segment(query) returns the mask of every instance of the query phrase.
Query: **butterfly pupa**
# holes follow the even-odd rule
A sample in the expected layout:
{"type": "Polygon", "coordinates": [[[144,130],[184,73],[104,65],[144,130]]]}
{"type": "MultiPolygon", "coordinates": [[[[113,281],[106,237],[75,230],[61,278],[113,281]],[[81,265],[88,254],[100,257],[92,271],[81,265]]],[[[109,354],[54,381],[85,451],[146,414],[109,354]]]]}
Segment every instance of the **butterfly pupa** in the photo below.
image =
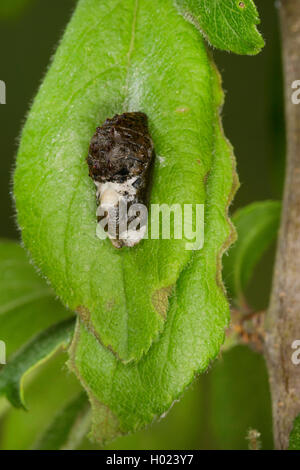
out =
{"type": "Polygon", "coordinates": [[[96,194],[98,207],[97,212],[98,224],[103,219],[105,213],[108,223],[107,235],[116,249],[124,246],[131,247],[139,243],[146,233],[147,223],[146,211],[141,210],[147,206],[151,185],[151,174],[155,155],[153,142],[149,133],[147,115],[141,112],[129,112],[120,115],[116,115],[111,119],[107,119],[101,127],[97,127],[96,132],[91,140],[87,160],[89,168],[89,174],[96,186],[96,194]],[[134,215],[130,215],[130,210],[136,207],[142,211],[144,216],[140,218],[139,230],[126,230],[133,221],[134,215]],[[126,219],[124,224],[124,214],[126,214],[126,219]],[[110,226],[116,229],[110,231],[110,226]],[[123,204],[124,210],[120,211],[123,204]]]}

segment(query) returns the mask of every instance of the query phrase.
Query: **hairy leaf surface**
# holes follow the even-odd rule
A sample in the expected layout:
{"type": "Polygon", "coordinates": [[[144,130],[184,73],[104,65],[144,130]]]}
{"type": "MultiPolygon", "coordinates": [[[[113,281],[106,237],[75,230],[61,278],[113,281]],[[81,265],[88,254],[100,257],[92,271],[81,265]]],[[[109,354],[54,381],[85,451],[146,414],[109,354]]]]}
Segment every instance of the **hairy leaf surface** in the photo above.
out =
{"type": "Polygon", "coordinates": [[[196,26],[213,47],[241,54],[247,54],[251,55],[256,54],[261,50],[264,45],[264,41],[256,27],[260,22],[258,13],[253,0],[174,0],[176,5],[185,18],[196,26]]]}

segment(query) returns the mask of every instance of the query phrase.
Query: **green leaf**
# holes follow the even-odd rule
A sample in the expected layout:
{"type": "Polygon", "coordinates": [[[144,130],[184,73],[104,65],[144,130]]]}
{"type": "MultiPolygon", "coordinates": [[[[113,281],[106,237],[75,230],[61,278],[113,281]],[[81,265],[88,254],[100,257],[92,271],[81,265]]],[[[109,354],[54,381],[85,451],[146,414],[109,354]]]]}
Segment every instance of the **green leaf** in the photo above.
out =
{"type": "Polygon", "coordinates": [[[256,27],[260,22],[258,13],[253,0],[174,0],[175,4],[178,8],[181,14],[199,30],[209,42],[213,46],[220,49],[234,52],[238,54],[246,54],[253,55],[259,53],[264,45],[264,41],[256,27]]]}
{"type": "MultiPolygon", "coordinates": [[[[174,406],[163,420],[158,420],[152,425],[141,431],[130,435],[124,436],[110,443],[105,449],[108,450],[128,450],[133,449],[137,450],[166,449],[199,449],[201,444],[201,437],[206,435],[206,424],[203,419],[204,414],[202,409],[204,394],[198,379],[186,390],[181,400],[174,406]]],[[[79,447],[83,450],[87,445],[86,441],[79,447]]]]}
{"type": "Polygon", "coordinates": [[[0,438],[0,450],[19,450],[32,449],[39,436],[46,430],[56,414],[82,392],[82,387],[74,375],[67,372],[65,364],[67,359],[67,353],[63,352],[55,355],[37,369],[33,370],[31,374],[26,375],[24,382],[24,387],[27,405],[30,411],[28,412],[23,409],[11,407],[0,422],[1,429],[0,438]]]}
{"type": "Polygon", "coordinates": [[[163,415],[181,395],[184,389],[193,379],[197,373],[203,372],[218,353],[220,346],[224,340],[224,328],[229,319],[228,305],[220,285],[217,281],[220,267],[217,261],[226,245],[225,241],[232,232],[226,222],[225,212],[228,202],[228,191],[232,183],[232,165],[230,149],[220,133],[216,143],[215,162],[209,180],[206,228],[205,249],[194,254],[193,261],[180,277],[171,301],[165,328],[159,339],[145,356],[136,364],[124,364],[107,349],[100,345],[96,338],[86,327],[83,322],[79,320],[70,353],[72,358],[70,366],[77,374],[89,393],[94,412],[93,427],[93,435],[99,442],[106,442],[119,435],[142,428],[156,417],[163,415]],[[223,184],[224,195],[219,191],[223,184]]]}
{"type": "Polygon", "coordinates": [[[262,256],[276,238],[279,228],[281,208],[281,203],[274,201],[263,201],[250,204],[235,213],[232,219],[238,234],[238,238],[235,244],[224,259],[223,279],[231,297],[242,303],[246,287],[251,278],[255,267],[260,260],[262,256]]]}
{"type": "MultiPolygon", "coordinates": [[[[145,356],[136,364],[125,365],[114,356],[110,351],[99,344],[94,336],[86,327],[83,322],[79,320],[71,351],[71,359],[70,366],[77,374],[89,393],[94,411],[93,434],[98,441],[104,442],[118,435],[142,428],[156,417],[163,415],[181,395],[185,387],[192,381],[196,374],[205,370],[210,362],[215,358],[224,339],[224,326],[228,324],[228,306],[221,287],[219,262],[222,253],[233,235],[226,217],[226,212],[234,179],[231,149],[223,136],[216,117],[214,158],[207,184],[207,190],[205,246],[202,251],[194,253],[193,260],[179,278],[174,294],[171,299],[165,327],[159,339],[145,356]]],[[[214,85],[213,90],[216,101],[216,112],[220,103],[221,91],[215,68],[210,65],[214,85]]]]}
{"type": "Polygon", "coordinates": [[[116,250],[108,240],[100,241],[96,236],[96,207],[95,188],[88,175],[86,160],[89,143],[97,125],[113,114],[131,110],[143,110],[149,117],[151,131],[157,155],[151,199],[151,203],[188,204],[204,203],[206,199],[206,177],[211,168],[214,148],[214,128],[216,117],[212,80],[214,76],[204,44],[197,32],[177,12],[171,0],[163,2],[144,0],[131,0],[124,5],[117,1],[80,0],[54,61],[36,98],[23,132],[15,176],[15,192],[18,217],[24,242],[35,262],[47,277],[65,304],[78,312],[100,343],[109,348],[124,362],[140,359],[162,331],[168,308],[168,297],[183,270],[187,267],[193,256],[192,251],[185,250],[186,240],[145,240],[136,247],[116,250]]]}
{"type": "Polygon", "coordinates": [[[294,421],[293,428],[290,434],[289,445],[289,449],[287,450],[300,450],[300,415],[298,415],[296,419],[294,421]]]}
{"type": "Polygon", "coordinates": [[[36,272],[30,263],[24,249],[15,242],[4,240],[0,240],[0,339],[6,343],[7,358],[8,357],[36,334],[46,328],[70,316],[70,314],[54,296],[54,292],[36,272]]]}
{"type": "Polygon", "coordinates": [[[15,192],[18,215],[24,242],[36,262],[65,303],[80,314],[75,338],[72,344],[70,366],[77,374],[88,392],[93,408],[93,434],[100,441],[109,440],[117,435],[138,429],[165,413],[198,372],[204,371],[219,352],[229,320],[229,308],[224,293],[221,276],[221,256],[234,238],[234,232],[228,220],[227,209],[237,185],[232,149],[223,135],[219,117],[223,96],[219,76],[204,42],[196,29],[179,15],[172,0],[130,0],[126,2],[89,0],[81,0],[67,30],[33,106],[23,133],[15,176],[15,192]],[[151,198],[151,203],[205,203],[205,242],[203,250],[191,252],[184,249],[186,240],[145,240],[134,248],[116,250],[108,240],[102,241],[96,238],[95,189],[89,178],[85,159],[95,127],[117,112],[143,110],[149,117],[150,129],[157,154],[151,198]]]}
{"type": "Polygon", "coordinates": [[[23,385],[24,376],[36,367],[44,362],[57,352],[61,348],[66,349],[71,341],[74,331],[74,319],[73,317],[49,328],[35,337],[16,353],[9,363],[0,371],[0,395],[5,394],[12,405],[18,408],[22,407],[26,409],[24,398],[23,385]]]}
{"type": "Polygon", "coordinates": [[[86,393],[82,393],[70,402],[59,412],[43,435],[37,442],[34,447],[35,449],[42,450],[69,450],[76,449],[86,434],[90,426],[90,408],[86,393]]]}

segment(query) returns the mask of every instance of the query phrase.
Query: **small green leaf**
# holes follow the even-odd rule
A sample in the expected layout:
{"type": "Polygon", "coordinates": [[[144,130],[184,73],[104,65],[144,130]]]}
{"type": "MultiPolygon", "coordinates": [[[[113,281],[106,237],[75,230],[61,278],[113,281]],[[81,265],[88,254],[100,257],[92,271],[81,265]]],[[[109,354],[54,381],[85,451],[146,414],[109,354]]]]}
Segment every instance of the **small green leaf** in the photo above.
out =
{"type": "Polygon", "coordinates": [[[281,203],[274,201],[263,201],[250,204],[235,213],[232,219],[238,233],[238,237],[237,241],[224,258],[223,263],[223,279],[231,297],[241,303],[244,297],[245,289],[252,276],[255,267],[265,252],[276,238],[279,228],[281,208],[281,203]]]}
{"type": "Polygon", "coordinates": [[[289,444],[289,449],[287,450],[300,450],[300,415],[298,415],[294,422],[292,432],[291,430],[289,444]]]}
{"type": "Polygon", "coordinates": [[[40,450],[70,450],[75,449],[81,442],[90,427],[90,407],[87,396],[84,392],[70,402],[59,412],[41,438],[35,443],[34,448],[40,450]]]}
{"type": "Polygon", "coordinates": [[[54,296],[54,292],[36,272],[34,268],[30,263],[24,249],[15,242],[4,240],[0,240],[0,339],[6,343],[6,352],[8,357],[30,339],[39,332],[71,315],[54,296]]]}
{"type": "Polygon", "coordinates": [[[71,341],[74,331],[74,318],[72,317],[44,331],[35,337],[15,354],[11,361],[0,371],[0,395],[5,394],[12,405],[18,408],[26,408],[24,400],[23,384],[24,376],[34,368],[43,363],[60,349],[66,349],[71,341]]]}
{"type": "Polygon", "coordinates": [[[246,54],[253,55],[259,53],[264,45],[264,41],[256,27],[260,22],[258,13],[253,0],[174,0],[176,5],[183,16],[199,29],[212,46],[223,50],[230,51],[240,54],[246,54]]]}

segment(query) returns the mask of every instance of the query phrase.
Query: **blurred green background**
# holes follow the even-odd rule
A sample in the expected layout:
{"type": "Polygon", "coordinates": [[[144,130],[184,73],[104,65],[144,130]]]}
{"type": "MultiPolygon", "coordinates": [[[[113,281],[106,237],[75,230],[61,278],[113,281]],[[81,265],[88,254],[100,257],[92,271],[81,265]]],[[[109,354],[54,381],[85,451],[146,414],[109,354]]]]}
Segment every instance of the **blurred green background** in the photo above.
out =
{"type": "MultiPolygon", "coordinates": [[[[215,51],[215,59],[222,74],[226,96],[223,118],[225,130],[235,149],[241,186],[232,208],[234,210],[251,202],[266,199],[281,199],[283,181],[285,144],[280,41],[277,13],[274,0],[256,0],[262,23],[260,28],[266,41],[266,47],[260,55],[255,57],[243,57],[215,51]]],[[[223,354],[205,375],[199,378],[190,389],[186,391],[180,403],[176,403],[165,419],[158,422],[145,431],[115,441],[109,448],[118,449],[247,449],[248,443],[246,437],[249,429],[257,429],[261,434],[262,448],[269,449],[273,447],[270,398],[266,370],[263,358],[245,347],[239,346],[223,354]]],[[[0,0],[0,44],[1,50],[0,79],[5,81],[7,88],[7,104],[0,107],[1,163],[0,181],[1,237],[17,239],[19,235],[16,225],[11,190],[12,175],[19,137],[25,117],[75,4],[75,0],[0,0]]],[[[26,396],[31,411],[8,410],[0,423],[0,449],[21,449],[30,447],[36,439],[37,432],[45,428],[56,410],[78,392],[78,383],[64,368],[64,357],[60,356],[41,369],[39,375],[29,379],[26,396]]],[[[262,260],[248,289],[248,299],[253,308],[266,308],[270,289],[274,252],[273,246],[262,260]]],[[[86,440],[81,448],[93,448],[86,440]]],[[[0,402],[0,410],[7,405],[0,402]]]]}

